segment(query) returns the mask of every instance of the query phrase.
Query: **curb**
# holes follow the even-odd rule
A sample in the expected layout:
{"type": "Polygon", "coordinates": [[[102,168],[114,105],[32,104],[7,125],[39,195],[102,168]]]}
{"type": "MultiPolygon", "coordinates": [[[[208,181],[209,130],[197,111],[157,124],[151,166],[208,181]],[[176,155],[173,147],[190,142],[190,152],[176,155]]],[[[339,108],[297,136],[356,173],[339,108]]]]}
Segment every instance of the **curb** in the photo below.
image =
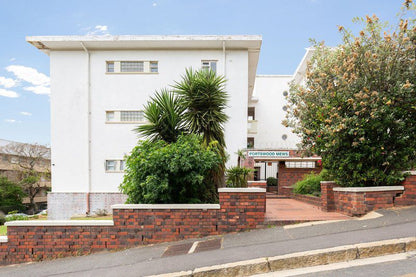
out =
{"type": "Polygon", "coordinates": [[[416,250],[416,237],[409,237],[407,238],[395,239],[341,246],[330,248],[307,251],[288,254],[271,257],[267,257],[237,262],[217,265],[206,267],[197,268],[193,270],[157,275],[152,276],[165,277],[200,277],[223,276],[246,276],[292,269],[329,264],[381,256],[392,254],[402,253],[416,250]]]}

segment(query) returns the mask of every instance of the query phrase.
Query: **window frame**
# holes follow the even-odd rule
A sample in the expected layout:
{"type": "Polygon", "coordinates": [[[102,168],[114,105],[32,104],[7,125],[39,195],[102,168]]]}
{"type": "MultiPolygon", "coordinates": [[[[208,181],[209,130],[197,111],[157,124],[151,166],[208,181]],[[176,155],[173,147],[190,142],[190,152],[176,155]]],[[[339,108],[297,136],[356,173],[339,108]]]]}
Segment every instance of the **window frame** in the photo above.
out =
{"type": "Polygon", "coordinates": [[[208,60],[201,60],[201,69],[204,70],[211,70],[216,73],[217,73],[218,60],[210,59],[212,60],[206,59],[208,60]],[[213,69],[212,63],[215,63],[215,69],[213,69]],[[205,66],[204,63],[208,63],[208,66],[205,66]]]}
{"type": "Polygon", "coordinates": [[[124,173],[125,171],[125,160],[121,159],[106,159],[104,162],[104,167],[105,173],[124,173]],[[114,168],[113,170],[109,170],[108,164],[110,163],[108,162],[113,162],[114,164],[114,168]],[[122,168],[123,165],[123,170],[122,168]]]}
{"type": "Polygon", "coordinates": [[[111,75],[116,74],[159,74],[159,61],[157,60],[130,60],[126,59],[124,60],[106,60],[105,74],[111,75]],[[124,62],[129,62],[133,63],[134,62],[143,63],[143,71],[122,71],[122,63],[124,62]],[[109,64],[114,64],[113,68],[113,72],[111,72],[107,69],[109,64]],[[157,71],[152,72],[152,68],[156,68],[157,69],[157,71]],[[155,66],[151,66],[152,62],[154,65],[156,62],[156,67],[155,66]]]}
{"type": "Polygon", "coordinates": [[[106,110],[105,113],[105,123],[108,124],[143,124],[147,123],[147,121],[144,115],[144,111],[142,110],[106,110]],[[138,112],[142,114],[142,121],[122,121],[122,115],[121,117],[122,112],[138,112]],[[113,120],[107,120],[109,119],[108,116],[109,113],[114,113],[114,115],[113,120]]]}

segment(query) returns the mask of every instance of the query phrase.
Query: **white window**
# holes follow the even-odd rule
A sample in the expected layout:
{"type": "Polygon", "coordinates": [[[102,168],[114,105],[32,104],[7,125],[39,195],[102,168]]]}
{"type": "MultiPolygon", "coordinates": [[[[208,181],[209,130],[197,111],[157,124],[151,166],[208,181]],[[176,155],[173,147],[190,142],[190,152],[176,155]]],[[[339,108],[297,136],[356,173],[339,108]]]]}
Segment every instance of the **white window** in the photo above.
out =
{"type": "Polygon", "coordinates": [[[19,158],[15,157],[11,157],[11,163],[16,164],[19,162],[19,158]]]}
{"type": "Polygon", "coordinates": [[[105,71],[112,73],[113,73],[115,68],[114,66],[114,62],[107,62],[107,70],[105,71]]]}
{"type": "Polygon", "coordinates": [[[286,168],[315,168],[315,162],[285,162],[286,168]]]}
{"type": "Polygon", "coordinates": [[[202,65],[202,69],[209,70],[213,70],[211,71],[216,72],[217,65],[217,61],[215,60],[202,60],[201,63],[202,65]]]}
{"type": "Polygon", "coordinates": [[[106,114],[106,121],[110,122],[115,121],[115,112],[113,111],[107,111],[106,114]]]}
{"type": "Polygon", "coordinates": [[[143,111],[106,111],[106,122],[109,123],[144,123],[146,122],[143,111]]]}
{"type": "Polygon", "coordinates": [[[125,168],[125,161],[123,160],[106,160],[105,163],[105,171],[108,172],[123,172],[125,168]]]}
{"type": "Polygon", "coordinates": [[[158,62],[156,61],[150,61],[149,65],[150,67],[150,72],[155,73],[159,72],[158,71],[158,62]]]}
{"type": "Polygon", "coordinates": [[[121,61],[120,64],[120,71],[123,72],[144,72],[144,62],[142,61],[121,61]]]}

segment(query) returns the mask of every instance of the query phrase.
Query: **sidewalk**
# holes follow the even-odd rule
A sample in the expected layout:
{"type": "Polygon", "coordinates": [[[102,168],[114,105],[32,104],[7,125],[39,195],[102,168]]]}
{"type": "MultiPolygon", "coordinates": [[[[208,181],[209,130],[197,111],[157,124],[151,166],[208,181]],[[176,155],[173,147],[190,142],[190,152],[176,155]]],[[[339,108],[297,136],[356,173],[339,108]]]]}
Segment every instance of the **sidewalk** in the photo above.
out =
{"type": "Polygon", "coordinates": [[[60,259],[52,261],[3,267],[0,268],[0,276],[49,276],[53,275],[68,276],[142,276],[190,270],[197,268],[264,257],[268,257],[305,251],[334,247],[341,245],[353,244],[383,240],[416,236],[416,207],[406,209],[378,211],[385,216],[366,220],[350,220],[293,228],[278,227],[233,234],[223,236],[184,241],[137,248],[111,253],[101,253],[88,256],[60,259]],[[206,241],[220,238],[220,249],[206,247],[206,251],[194,252],[190,254],[167,255],[162,257],[166,250],[174,245],[183,250],[183,244],[194,245],[194,241],[206,241]]]}

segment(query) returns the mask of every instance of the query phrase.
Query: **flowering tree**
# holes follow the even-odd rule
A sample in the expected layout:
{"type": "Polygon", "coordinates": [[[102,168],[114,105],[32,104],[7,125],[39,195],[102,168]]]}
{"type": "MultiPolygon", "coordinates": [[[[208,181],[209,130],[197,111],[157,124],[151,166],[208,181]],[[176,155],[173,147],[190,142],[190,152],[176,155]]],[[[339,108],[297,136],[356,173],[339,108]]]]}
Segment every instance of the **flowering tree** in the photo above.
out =
{"type": "Polygon", "coordinates": [[[366,186],[395,185],[403,179],[402,171],[413,168],[416,155],[416,31],[415,21],[411,16],[415,10],[411,1],[406,1],[398,25],[395,29],[384,31],[387,25],[380,22],[376,16],[356,19],[364,23],[364,27],[356,37],[340,25],[339,30],[343,36],[343,43],[335,48],[330,48],[321,43],[314,43],[314,55],[308,64],[305,82],[301,84],[292,84],[288,98],[290,105],[284,125],[293,127],[295,132],[301,136],[303,149],[322,156],[323,165],[341,186],[366,186]]]}

